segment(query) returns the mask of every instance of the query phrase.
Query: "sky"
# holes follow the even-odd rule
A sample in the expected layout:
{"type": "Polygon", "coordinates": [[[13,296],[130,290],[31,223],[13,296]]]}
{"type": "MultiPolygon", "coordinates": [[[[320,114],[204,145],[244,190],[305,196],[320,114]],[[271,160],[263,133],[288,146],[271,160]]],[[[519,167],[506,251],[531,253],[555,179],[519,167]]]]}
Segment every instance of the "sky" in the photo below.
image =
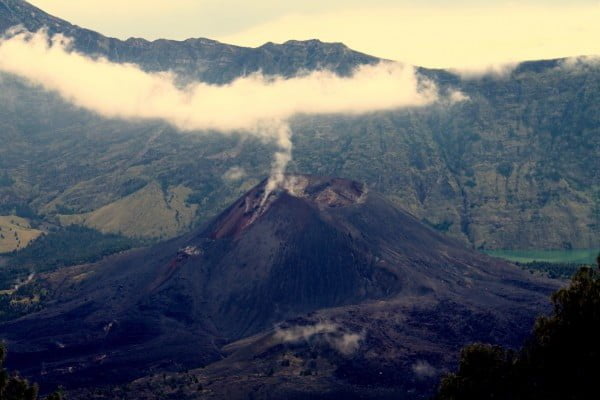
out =
{"type": "Polygon", "coordinates": [[[124,39],[130,37],[183,39],[191,37],[206,37],[229,43],[255,47],[270,41],[280,43],[292,39],[302,40],[315,38],[330,42],[342,42],[354,49],[380,57],[428,67],[473,69],[525,60],[600,54],[600,1],[572,0],[521,1],[481,0],[476,2],[439,0],[408,1],[402,0],[304,0],[298,1],[276,0],[30,0],[33,4],[56,16],[107,35],[124,39]]]}

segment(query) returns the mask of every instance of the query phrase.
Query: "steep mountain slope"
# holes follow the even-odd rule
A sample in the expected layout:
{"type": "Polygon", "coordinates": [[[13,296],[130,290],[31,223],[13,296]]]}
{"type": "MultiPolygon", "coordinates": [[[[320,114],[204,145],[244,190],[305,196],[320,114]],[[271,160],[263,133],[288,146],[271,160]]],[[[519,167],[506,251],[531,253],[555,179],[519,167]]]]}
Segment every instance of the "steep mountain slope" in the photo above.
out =
{"type": "MultiPolygon", "coordinates": [[[[600,65],[592,63],[568,66],[560,60],[524,63],[505,77],[484,76],[465,79],[449,72],[417,69],[444,89],[459,89],[470,99],[455,105],[439,105],[421,110],[401,110],[361,116],[300,117],[293,121],[294,160],[290,170],[325,175],[337,175],[368,182],[372,187],[435,228],[480,249],[513,248],[597,248],[600,241],[600,127],[600,65]]],[[[28,206],[48,221],[77,220],[99,228],[86,217],[100,210],[114,210],[103,218],[116,234],[127,221],[119,221],[119,200],[158,182],[166,194],[174,189],[190,191],[188,202],[197,206],[193,223],[202,224],[263,178],[269,172],[272,147],[258,141],[212,135],[208,132],[183,135],[163,123],[136,123],[103,119],[77,108],[5,74],[0,81],[0,139],[8,145],[0,146],[0,165],[6,176],[0,176],[0,215],[12,214],[19,207],[28,206]],[[227,179],[227,172],[233,168],[244,170],[243,179],[227,179]]],[[[258,70],[288,76],[304,70],[327,68],[346,74],[358,65],[378,61],[339,45],[315,41],[269,44],[253,50],[201,39],[178,42],[111,39],[54,18],[20,0],[0,1],[0,30],[19,23],[33,30],[47,25],[51,31],[73,36],[79,51],[104,55],[114,61],[138,63],[148,70],[175,70],[184,79],[200,79],[218,84],[258,70]]],[[[189,224],[171,220],[176,213],[160,212],[155,215],[156,224],[172,235],[189,224]]],[[[155,229],[140,227],[137,236],[154,237],[155,229]]]]}
{"type": "Polygon", "coordinates": [[[598,189],[600,182],[600,163],[596,156],[600,151],[598,98],[600,94],[600,64],[571,69],[542,62],[535,71],[531,64],[504,78],[485,77],[480,79],[452,81],[471,99],[456,106],[409,112],[384,113],[351,120],[313,119],[302,125],[295,150],[299,170],[323,173],[332,169],[334,174],[358,177],[376,183],[376,188],[437,228],[469,242],[477,248],[598,248],[600,222],[598,189]]]}
{"type": "MultiPolygon", "coordinates": [[[[425,352],[438,370],[452,363],[449,349],[473,340],[487,340],[502,343],[517,343],[529,329],[534,316],[546,308],[546,295],[556,284],[531,275],[502,262],[463,248],[460,244],[434,231],[364,185],[348,180],[299,175],[288,177],[285,187],[265,197],[265,181],[251,190],[204,228],[173,241],[107,259],[99,264],[70,268],[46,277],[57,297],[44,310],[1,326],[12,352],[11,366],[44,382],[71,386],[94,385],[126,381],[156,370],[189,368],[214,363],[228,351],[223,345],[273,327],[277,322],[312,313],[303,325],[315,325],[322,319],[374,341],[369,353],[355,353],[358,336],[345,357],[331,361],[340,369],[355,357],[368,357],[364,365],[385,365],[385,359],[395,353],[393,364],[404,363],[409,374],[415,353],[425,352]]],[[[359,379],[348,363],[346,379],[359,379]]],[[[253,345],[243,354],[254,354],[253,345]]]]}

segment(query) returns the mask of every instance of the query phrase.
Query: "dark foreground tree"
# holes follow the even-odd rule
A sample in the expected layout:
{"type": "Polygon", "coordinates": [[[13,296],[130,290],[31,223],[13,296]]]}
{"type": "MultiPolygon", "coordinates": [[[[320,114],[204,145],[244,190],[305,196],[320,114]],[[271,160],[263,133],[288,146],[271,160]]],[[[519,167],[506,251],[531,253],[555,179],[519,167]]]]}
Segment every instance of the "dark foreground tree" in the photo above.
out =
{"type": "MultiPolygon", "coordinates": [[[[38,400],[38,390],[37,385],[29,383],[26,379],[22,378],[16,373],[11,374],[3,367],[6,356],[6,347],[0,342],[0,400],[38,400]]],[[[61,400],[61,395],[58,393],[54,393],[45,399],[47,400],[61,400]]]]}
{"type": "Polygon", "coordinates": [[[459,368],[456,373],[448,375],[442,380],[436,400],[586,400],[600,398],[597,381],[600,374],[600,272],[587,267],[580,269],[573,278],[569,286],[554,293],[552,297],[553,309],[552,316],[538,318],[531,336],[520,351],[516,352],[496,346],[481,344],[472,344],[462,350],[459,368]]]}

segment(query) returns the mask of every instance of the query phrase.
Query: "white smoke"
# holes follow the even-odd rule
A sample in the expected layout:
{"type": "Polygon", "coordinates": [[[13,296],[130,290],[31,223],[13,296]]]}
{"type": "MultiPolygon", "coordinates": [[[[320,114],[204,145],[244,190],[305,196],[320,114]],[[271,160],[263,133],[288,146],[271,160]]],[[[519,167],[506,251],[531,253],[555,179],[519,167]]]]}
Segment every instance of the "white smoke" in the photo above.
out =
{"type": "Polygon", "coordinates": [[[456,103],[468,101],[470,100],[470,97],[462,92],[458,90],[451,90],[448,95],[448,99],[450,103],[456,103]]]}
{"type": "Polygon", "coordinates": [[[210,130],[226,134],[252,135],[276,143],[279,149],[276,153],[268,189],[272,189],[282,182],[284,169],[292,157],[292,133],[288,123],[289,118],[297,114],[329,114],[338,113],[355,114],[406,107],[424,106],[439,100],[435,83],[419,78],[411,66],[388,62],[358,67],[351,77],[341,77],[330,71],[317,71],[287,79],[259,74],[243,77],[225,85],[213,85],[202,82],[194,82],[182,88],[176,84],[176,76],[169,72],[150,73],[143,71],[138,65],[113,63],[102,57],[93,58],[72,50],[72,40],[62,35],[49,36],[44,30],[34,33],[15,29],[0,42],[0,71],[16,75],[32,84],[57,93],[72,104],[95,112],[105,117],[140,120],[162,119],[184,131],[210,130]]]}
{"type": "Polygon", "coordinates": [[[274,155],[274,158],[272,164],[270,176],[266,186],[262,202],[264,204],[270,193],[282,184],[285,179],[285,171],[288,164],[292,158],[292,143],[291,139],[292,133],[291,129],[288,124],[283,122],[275,125],[270,129],[278,129],[276,136],[279,149],[274,155]]]}
{"type": "Polygon", "coordinates": [[[348,332],[337,324],[329,322],[320,322],[313,325],[299,325],[285,328],[277,327],[274,337],[276,341],[283,343],[292,343],[307,342],[317,337],[325,342],[342,354],[345,355],[350,355],[356,352],[360,346],[361,341],[364,339],[364,333],[358,333],[348,332]]]}
{"type": "Polygon", "coordinates": [[[14,285],[12,291],[14,292],[18,291],[21,287],[25,286],[31,282],[34,278],[35,277],[35,273],[31,273],[25,280],[18,282],[14,285]]]}
{"type": "Polygon", "coordinates": [[[420,379],[424,379],[431,378],[437,376],[438,372],[431,364],[424,360],[417,360],[412,366],[413,373],[420,379]]]}
{"type": "Polygon", "coordinates": [[[227,181],[237,181],[241,179],[246,176],[246,172],[243,168],[236,166],[234,166],[227,170],[223,176],[223,179],[227,181]]]}

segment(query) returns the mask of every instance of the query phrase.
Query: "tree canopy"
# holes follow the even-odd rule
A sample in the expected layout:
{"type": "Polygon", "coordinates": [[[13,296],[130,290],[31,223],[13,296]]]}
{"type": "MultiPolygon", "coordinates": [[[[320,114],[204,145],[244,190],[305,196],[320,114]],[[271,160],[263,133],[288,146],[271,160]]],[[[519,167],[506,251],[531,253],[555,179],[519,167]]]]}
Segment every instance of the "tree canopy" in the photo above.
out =
{"type": "Polygon", "coordinates": [[[596,391],[596,381],[600,367],[600,271],[585,266],[573,277],[569,286],[559,290],[552,295],[553,311],[551,315],[538,318],[530,338],[520,350],[516,351],[486,344],[472,344],[462,349],[458,372],[448,375],[442,380],[436,400],[484,400],[488,399],[501,400],[585,400],[598,397],[590,394],[596,391]]]}
{"type": "MultiPolygon", "coordinates": [[[[9,373],[4,367],[7,352],[5,346],[0,342],[0,400],[38,400],[38,388],[36,384],[31,384],[25,379],[19,376],[18,373],[9,373]]],[[[47,397],[46,400],[61,400],[61,396],[57,391],[47,397]]]]}

